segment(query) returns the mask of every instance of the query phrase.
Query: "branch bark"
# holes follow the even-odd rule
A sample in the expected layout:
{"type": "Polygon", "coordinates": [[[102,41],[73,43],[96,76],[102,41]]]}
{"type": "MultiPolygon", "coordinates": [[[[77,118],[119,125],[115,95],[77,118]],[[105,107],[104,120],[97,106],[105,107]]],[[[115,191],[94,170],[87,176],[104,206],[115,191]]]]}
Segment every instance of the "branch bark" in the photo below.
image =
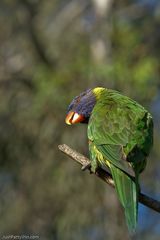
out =
{"type": "MultiPolygon", "coordinates": [[[[74,150],[65,144],[63,144],[58,146],[59,150],[80,164],[85,167],[87,165],[91,162],[90,161],[88,158],[74,150]]],[[[139,196],[139,202],[144,205],[151,209],[160,213],[160,201],[158,201],[148,196],[143,193],[140,193],[139,196]]],[[[114,182],[110,173],[99,168],[95,174],[98,177],[111,186],[114,187],[114,182]]]]}

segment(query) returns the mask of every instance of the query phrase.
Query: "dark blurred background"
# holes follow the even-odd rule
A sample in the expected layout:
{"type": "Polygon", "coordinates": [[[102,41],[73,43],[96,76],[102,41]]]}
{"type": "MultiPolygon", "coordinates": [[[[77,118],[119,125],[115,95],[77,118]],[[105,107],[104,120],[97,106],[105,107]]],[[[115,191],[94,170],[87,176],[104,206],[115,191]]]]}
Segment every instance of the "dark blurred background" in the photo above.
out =
{"type": "MultiPolygon", "coordinates": [[[[160,2],[155,0],[121,0],[117,1],[109,0],[53,0],[0,0],[0,7],[0,235],[6,235],[31,234],[40,236],[40,239],[49,240],[114,240],[129,239],[127,228],[125,224],[123,212],[116,197],[114,190],[87,172],[81,172],[80,167],[60,152],[56,147],[61,143],[66,143],[80,152],[88,156],[88,150],[86,132],[86,125],[77,125],[72,127],[65,125],[64,120],[67,107],[73,97],[88,88],[99,86],[116,89],[140,102],[153,114],[155,126],[154,148],[149,158],[147,167],[141,178],[141,187],[143,191],[156,199],[160,199],[160,96],[160,2]]],[[[160,215],[139,204],[139,217],[138,230],[134,239],[142,240],[160,240],[160,215]]]]}

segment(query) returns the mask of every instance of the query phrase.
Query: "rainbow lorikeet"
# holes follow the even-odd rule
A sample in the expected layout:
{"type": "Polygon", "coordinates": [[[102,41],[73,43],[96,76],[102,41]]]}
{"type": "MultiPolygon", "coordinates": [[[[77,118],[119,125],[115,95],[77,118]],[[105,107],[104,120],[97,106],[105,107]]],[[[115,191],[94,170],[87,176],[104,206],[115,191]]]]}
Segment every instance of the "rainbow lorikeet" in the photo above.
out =
{"type": "Polygon", "coordinates": [[[131,232],[135,231],[137,222],[138,208],[138,201],[139,185],[138,181],[139,175],[144,169],[146,165],[146,159],[153,144],[153,123],[151,114],[142,106],[128,97],[121,94],[117,91],[99,87],[87,90],[74,98],[68,108],[68,112],[66,118],[66,123],[70,125],[76,123],[88,123],[88,130],[89,148],[91,163],[91,171],[95,172],[98,167],[109,169],[114,181],[117,194],[120,201],[124,209],[126,220],[128,227],[131,232]]]}

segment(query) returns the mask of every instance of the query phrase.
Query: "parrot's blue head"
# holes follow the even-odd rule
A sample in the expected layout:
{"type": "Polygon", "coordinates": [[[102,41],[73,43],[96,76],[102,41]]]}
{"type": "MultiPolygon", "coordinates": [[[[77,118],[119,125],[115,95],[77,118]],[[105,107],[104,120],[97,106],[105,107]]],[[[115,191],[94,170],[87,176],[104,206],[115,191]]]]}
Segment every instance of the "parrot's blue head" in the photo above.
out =
{"type": "Polygon", "coordinates": [[[91,89],[89,89],[74,98],[70,104],[68,108],[67,115],[65,121],[66,123],[70,125],[72,124],[81,122],[82,123],[88,123],[89,119],[89,118],[94,107],[96,103],[96,95],[95,95],[93,90],[91,89]]]}

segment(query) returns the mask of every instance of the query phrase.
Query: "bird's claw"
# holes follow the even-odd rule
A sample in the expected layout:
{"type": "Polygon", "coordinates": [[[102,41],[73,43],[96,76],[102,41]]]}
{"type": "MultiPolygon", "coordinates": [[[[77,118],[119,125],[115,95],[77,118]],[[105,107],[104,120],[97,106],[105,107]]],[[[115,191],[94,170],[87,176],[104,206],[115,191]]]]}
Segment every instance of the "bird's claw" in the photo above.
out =
{"type": "Polygon", "coordinates": [[[90,170],[91,168],[91,163],[89,163],[87,164],[82,166],[81,170],[84,171],[87,169],[90,170]]]}

